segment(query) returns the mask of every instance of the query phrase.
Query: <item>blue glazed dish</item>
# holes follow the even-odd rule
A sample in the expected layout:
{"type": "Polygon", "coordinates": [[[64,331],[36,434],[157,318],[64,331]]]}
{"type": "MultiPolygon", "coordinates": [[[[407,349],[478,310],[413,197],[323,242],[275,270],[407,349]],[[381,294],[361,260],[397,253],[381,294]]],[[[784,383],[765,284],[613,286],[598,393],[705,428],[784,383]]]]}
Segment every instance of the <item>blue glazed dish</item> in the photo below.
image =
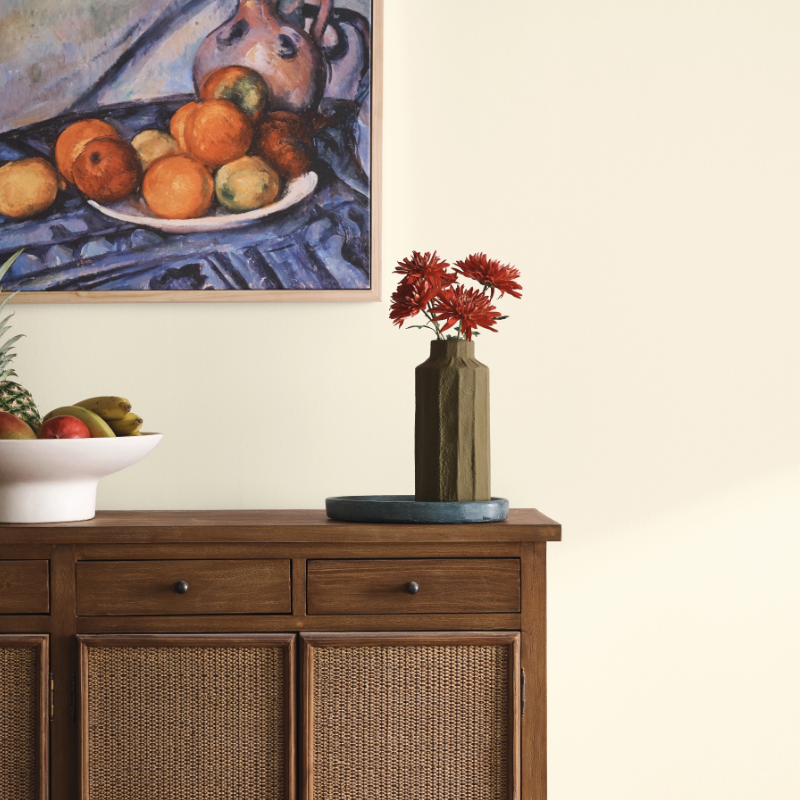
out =
{"type": "Polygon", "coordinates": [[[509,500],[502,498],[493,498],[488,501],[458,502],[416,502],[413,495],[381,495],[377,496],[351,496],[331,497],[326,499],[326,511],[329,518],[335,521],[381,523],[454,524],[492,522],[499,522],[507,519],[509,508],[509,500]]]}

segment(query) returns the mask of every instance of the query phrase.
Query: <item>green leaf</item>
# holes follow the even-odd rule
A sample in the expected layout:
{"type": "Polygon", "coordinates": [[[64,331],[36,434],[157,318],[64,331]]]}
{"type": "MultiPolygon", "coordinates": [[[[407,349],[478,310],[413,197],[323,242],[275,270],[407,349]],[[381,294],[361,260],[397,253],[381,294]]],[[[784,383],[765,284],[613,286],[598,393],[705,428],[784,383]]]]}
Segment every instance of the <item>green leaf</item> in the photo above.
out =
{"type": "Polygon", "coordinates": [[[0,268],[0,281],[4,277],[5,273],[10,269],[16,259],[23,253],[24,249],[20,249],[7,260],[0,268]]]}
{"type": "Polygon", "coordinates": [[[13,314],[9,315],[0,322],[0,340],[5,333],[5,332],[11,329],[11,326],[5,324],[15,315],[13,314]]]}
{"type": "Polygon", "coordinates": [[[17,292],[15,292],[4,299],[2,303],[0,303],[0,313],[2,313],[5,306],[9,301],[19,293],[19,289],[17,292]]]}
{"type": "Polygon", "coordinates": [[[8,349],[11,346],[20,339],[24,337],[24,334],[20,334],[10,338],[0,348],[0,355],[4,354],[8,349]]]}

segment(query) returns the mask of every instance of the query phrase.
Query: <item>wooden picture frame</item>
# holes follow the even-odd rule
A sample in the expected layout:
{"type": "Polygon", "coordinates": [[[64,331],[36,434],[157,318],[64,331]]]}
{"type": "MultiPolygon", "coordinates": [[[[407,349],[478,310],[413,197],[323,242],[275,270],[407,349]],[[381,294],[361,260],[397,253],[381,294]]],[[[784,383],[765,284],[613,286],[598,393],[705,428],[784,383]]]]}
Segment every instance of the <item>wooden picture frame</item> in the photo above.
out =
{"type": "MultiPolygon", "coordinates": [[[[366,183],[345,176],[326,159],[336,150],[338,117],[322,104],[308,116],[315,124],[315,142],[323,177],[307,199],[267,220],[237,230],[192,234],[170,232],[111,219],[95,208],[89,208],[87,198],[63,180],[53,205],[28,217],[4,217],[0,206],[0,264],[19,249],[25,251],[4,278],[0,299],[19,289],[14,303],[243,302],[368,302],[381,300],[382,224],[383,0],[330,0],[332,21],[326,31],[337,28],[340,39],[352,36],[346,22],[362,7],[370,9],[368,29],[361,23],[361,39],[368,66],[362,69],[354,115],[350,119],[354,132],[345,156],[356,164],[359,109],[368,108],[368,167],[360,172],[366,183]],[[325,182],[329,174],[351,195],[354,207],[360,204],[361,214],[344,210],[325,182]],[[323,141],[327,130],[333,131],[329,146],[323,141]],[[309,231],[305,241],[300,241],[298,231],[309,231]],[[258,240],[262,229],[269,242],[258,240]],[[333,121],[326,130],[324,115],[333,121]],[[368,187],[360,194],[356,185],[368,187]]],[[[140,101],[115,102],[114,80],[136,68],[138,56],[122,51],[116,64],[72,103],[47,98],[26,115],[0,114],[0,171],[10,162],[41,157],[54,163],[55,140],[70,123],[89,118],[101,118],[118,128],[124,140],[142,130],[140,101]]],[[[148,127],[166,130],[174,110],[194,98],[185,92],[152,101],[148,127]]],[[[161,42],[147,40],[153,30],[165,31],[171,22],[157,18],[139,37],[158,56],[161,42]]],[[[274,0],[312,15],[305,20],[307,31],[314,23],[317,6],[297,0],[274,0]]],[[[0,81],[9,109],[15,98],[6,91],[20,88],[0,81]]],[[[69,10],[71,0],[44,0],[69,10]]],[[[191,7],[219,4],[218,0],[197,0],[191,7]]],[[[165,13],[174,14],[174,4],[165,3],[165,13]]],[[[218,30],[203,28],[204,38],[218,30]]],[[[337,48],[319,49],[327,56],[337,48]]],[[[135,201],[147,209],[143,198],[135,201]]],[[[322,9],[329,0],[318,0],[322,9]]]]}

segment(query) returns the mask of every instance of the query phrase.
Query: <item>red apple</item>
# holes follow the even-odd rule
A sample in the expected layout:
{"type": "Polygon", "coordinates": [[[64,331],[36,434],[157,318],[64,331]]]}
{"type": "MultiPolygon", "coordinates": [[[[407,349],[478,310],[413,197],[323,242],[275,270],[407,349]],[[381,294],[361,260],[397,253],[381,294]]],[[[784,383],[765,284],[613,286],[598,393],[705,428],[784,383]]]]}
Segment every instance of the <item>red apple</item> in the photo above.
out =
{"type": "Polygon", "coordinates": [[[28,424],[14,415],[8,412],[0,411],[0,439],[36,439],[36,434],[28,424]]]}
{"type": "Polygon", "coordinates": [[[91,438],[89,430],[85,423],[73,416],[65,415],[54,417],[43,423],[39,430],[39,439],[74,439],[91,438]]]}

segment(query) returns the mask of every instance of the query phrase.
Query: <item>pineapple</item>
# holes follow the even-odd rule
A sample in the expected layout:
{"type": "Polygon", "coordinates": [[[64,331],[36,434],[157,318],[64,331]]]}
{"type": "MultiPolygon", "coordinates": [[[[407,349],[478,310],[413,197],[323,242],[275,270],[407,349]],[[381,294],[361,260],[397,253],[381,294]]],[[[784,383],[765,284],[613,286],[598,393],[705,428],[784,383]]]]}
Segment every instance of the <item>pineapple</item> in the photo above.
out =
{"type": "MultiPolygon", "coordinates": [[[[23,420],[35,431],[41,426],[41,418],[30,392],[20,385],[8,379],[16,376],[16,372],[11,368],[11,361],[16,357],[12,345],[23,336],[16,335],[3,342],[2,337],[10,327],[6,324],[13,314],[0,321],[0,411],[8,412],[23,420]]],[[[0,281],[22,251],[20,250],[5,262],[0,268],[0,281]]],[[[4,300],[0,306],[0,317],[6,304],[16,293],[4,300]]]]}

